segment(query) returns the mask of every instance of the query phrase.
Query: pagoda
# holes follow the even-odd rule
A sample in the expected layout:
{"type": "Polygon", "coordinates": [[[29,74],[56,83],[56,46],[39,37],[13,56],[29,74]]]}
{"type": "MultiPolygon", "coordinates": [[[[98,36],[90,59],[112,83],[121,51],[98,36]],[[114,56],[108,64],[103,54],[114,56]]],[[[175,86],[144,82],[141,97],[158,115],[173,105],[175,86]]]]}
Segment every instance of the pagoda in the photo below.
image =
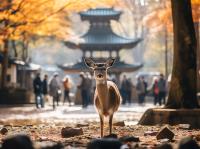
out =
{"type": "Polygon", "coordinates": [[[142,64],[128,64],[120,60],[119,52],[123,49],[131,49],[135,47],[141,40],[142,39],[133,39],[122,37],[113,32],[112,28],[111,27],[111,20],[113,20],[118,21],[122,12],[120,11],[115,10],[112,8],[98,8],[94,9],[90,9],[86,11],[82,12],[79,13],[82,21],[89,21],[90,24],[89,29],[84,35],[80,37],[81,41],[77,44],[76,43],[67,41],[65,43],[69,48],[78,49],[82,50],[83,54],[81,60],[75,64],[71,65],[59,65],[59,67],[69,73],[70,72],[76,73],[89,71],[89,70],[85,65],[83,59],[87,57],[91,57],[94,61],[99,62],[105,61],[107,58],[111,57],[116,58],[116,61],[111,69],[109,69],[109,73],[115,74],[117,80],[119,81],[119,77],[122,72],[132,72],[137,70],[142,67],[142,64]]]}

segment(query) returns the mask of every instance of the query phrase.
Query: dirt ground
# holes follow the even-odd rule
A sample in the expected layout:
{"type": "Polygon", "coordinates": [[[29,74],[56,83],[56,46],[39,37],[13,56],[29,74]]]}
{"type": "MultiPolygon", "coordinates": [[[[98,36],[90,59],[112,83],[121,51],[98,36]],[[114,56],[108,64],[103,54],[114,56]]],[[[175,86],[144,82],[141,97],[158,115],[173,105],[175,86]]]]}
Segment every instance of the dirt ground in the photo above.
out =
{"type": "MultiPolygon", "coordinates": [[[[32,140],[39,146],[46,143],[53,142],[57,143],[60,142],[67,148],[85,148],[88,142],[89,142],[93,139],[99,138],[100,134],[99,123],[96,122],[88,124],[89,123],[79,124],[83,131],[83,135],[73,137],[65,138],[61,137],[61,129],[65,127],[78,127],[74,124],[62,123],[42,123],[38,121],[33,121],[22,120],[18,121],[9,121],[1,123],[0,128],[5,128],[9,131],[5,134],[0,134],[0,142],[8,136],[18,134],[26,134],[31,137],[32,140]]],[[[128,126],[113,126],[113,133],[117,134],[118,138],[124,136],[138,136],[140,141],[139,144],[141,147],[148,148],[153,148],[163,143],[171,143],[175,148],[179,141],[184,137],[189,136],[194,137],[200,144],[200,130],[195,129],[182,129],[179,125],[173,126],[168,127],[175,133],[175,137],[172,141],[166,140],[156,140],[156,134],[162,126],[149,126],[133,125],[128,126]]],[[[108,135],[108,128],[106,127],[104,131],[108,135]]]]}
{"type": "MultiPolygon", "coordinates": [[[[3,140],[9,136],[17,134],[25,134],[31,137],[31,139],[35,142],[36,146],[40,146],[51,143],[62,143],[66,149],[81,148],[85,148],[90,141],[97,138],[100,138],[100,128],[99,119],[97,114],[92,106],[87,109],[81,109],[81,107],[73,106],[72,107],[60,106],[58,110],[53,111],[50,106],[45,108],[46,109],[39,110],[32,106],[27,106],[23,107],[0,107],[0,130],[4,129],[7,132],[0,132],[0,145],[3,140]],[[82,128],[83,134],[78,136],[63,138],[61,134],[61,129],[67,127],[82,128]]],[[[124,122],[125,126],[121,125],[117,125],[113,126],[113,133],[117,135],[119,138],[125,136],[132,136],[139,137],[139,141],[138,143],[141,148],[154,148],[159,145],[165,143],[171,143],[175,149],[178,143],[183,137],[190,136],[197,140],[200,145],[200,129],[194,129],[184,128],[180,125],[172,126],[168,126],[174,133],[175,135],[172,141],[166,140],[167,139],[157,140],[156,137],[157,132],[164,126],[147,126],[135,125],[140,118],[146,109],[150,108],[153,106],[148,104],[144,106],[133,105],[120,107],[119,111],[115,114],[114,118],[114,122],[124,122]]],[[[108,128],[106,125],[104,131],[106,136],[108,134],[108,128]]]]}

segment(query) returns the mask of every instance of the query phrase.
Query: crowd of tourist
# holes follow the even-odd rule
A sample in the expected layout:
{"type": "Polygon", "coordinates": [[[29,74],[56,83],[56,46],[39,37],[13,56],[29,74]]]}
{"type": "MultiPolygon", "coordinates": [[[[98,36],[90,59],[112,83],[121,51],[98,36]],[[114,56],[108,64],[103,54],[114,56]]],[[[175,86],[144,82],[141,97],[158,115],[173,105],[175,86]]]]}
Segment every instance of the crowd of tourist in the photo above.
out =
{"type": "MultiPolygon", "coordinates": [[[[58,75],[58,73],[54,73],[50,80],[48,79],[48,75],[44,75],[43,81],[41,78],[39,72],[36,76],[33,82],[35,97],[36,108],[43,108],[46,102],[51,102],[54,110],[59,104],[59,102],[63,101],[63,106],[66,102],[70,107],[73,103],[70,96],[71,88],[76,87],[77,92],[79,92],[78,98],[80,99],[83,108],[87,108],[88,105],[93,103],[93,98],[95,90],[95,81],[90,73],[85,73],[81,72],[79,76],[79,83],[75,86],[72,81],[69,77],[64,77],[62,82],[58,75]]],[[[122,99],[122,104],[129,104],[129,105],[133,102],[137,102],[142,105],[146,102],[149,96],[153,97],[154,101],[154,105],[161,105],[166,103],[165,98],[167,91],[167,84],[164,75],[160,73],[160,76],[154,78],[152,84],[148,84],[144,76],[139,76],[136,83],[134,84],[131,79],[124,75],[121,81],[117,82],[115,78],[109,79],[116,83],[121,93],[122,99]]]]}

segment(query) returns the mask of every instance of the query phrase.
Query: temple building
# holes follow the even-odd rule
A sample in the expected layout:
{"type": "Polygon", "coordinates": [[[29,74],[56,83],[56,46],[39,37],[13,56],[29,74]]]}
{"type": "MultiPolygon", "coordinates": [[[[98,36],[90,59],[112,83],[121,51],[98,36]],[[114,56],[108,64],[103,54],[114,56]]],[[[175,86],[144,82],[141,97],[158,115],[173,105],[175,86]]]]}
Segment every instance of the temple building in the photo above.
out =
{"type": "Polygon", "coordinates": [[[59,67],[66,71],[67,72],[76,73],[89,71],[89,70],[85,65],[83,59],[87,57],[91,57],[94,61],[99,62],[105,61],[108,57],[116,58],[116,61],[111,69],[109,69],[109,73],[110,73],[115,75],[117,80],[119,80],[119,77],[122,72],[132,72],[137,70],[142,67],[142,64],[128,64],[122,61],[121,61],[119,53],[121,49],[126,49],[128,50],[133,48],[142,40],[140,39],[133,39],[122,37],[113,32],[112,28],[111,27],[111,20],[113,20],[118,21],[122,12],[120,11],[115,10],[112,8],[97,8],[95,9],[90,9],[86,11],[80,13],[81,19],[83,21],[89,21],[90,25],[89,30],[84,35],[80,37],[81,41],[77,44],[73,42],[65,42],[65,43],[69,48],[78,49],[82,50],[83,53],[82,58],[78,63],[71,65],[60,65],[59,67]]]}

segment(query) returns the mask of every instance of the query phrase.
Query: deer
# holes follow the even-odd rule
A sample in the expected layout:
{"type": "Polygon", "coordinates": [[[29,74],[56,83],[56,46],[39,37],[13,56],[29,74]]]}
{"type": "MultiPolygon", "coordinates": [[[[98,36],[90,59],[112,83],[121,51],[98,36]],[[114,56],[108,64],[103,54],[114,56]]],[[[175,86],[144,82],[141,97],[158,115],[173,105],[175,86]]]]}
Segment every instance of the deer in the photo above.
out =
{"type": "Polygon", "coordinates": [[[97,112],[98,112],[100,120],[100,124],[101,138],[103,137],[104,133],[104,118],[108,117],[109,119],[109,133],[112,134],[112,122],[114,113],[117,111],[121,103],[121,96],[119,90],[117,86],[114,82],[110,81],[108,81],[107,76],[107,70],[114,64],[115,60],[114,58],[110,58],[104,63],[96,63],[90,58],[85,58],[85,65],[92,69],[94,73],[94,77],[96,82],[96,87],[94,97],[94,104],[97,112]]]}

